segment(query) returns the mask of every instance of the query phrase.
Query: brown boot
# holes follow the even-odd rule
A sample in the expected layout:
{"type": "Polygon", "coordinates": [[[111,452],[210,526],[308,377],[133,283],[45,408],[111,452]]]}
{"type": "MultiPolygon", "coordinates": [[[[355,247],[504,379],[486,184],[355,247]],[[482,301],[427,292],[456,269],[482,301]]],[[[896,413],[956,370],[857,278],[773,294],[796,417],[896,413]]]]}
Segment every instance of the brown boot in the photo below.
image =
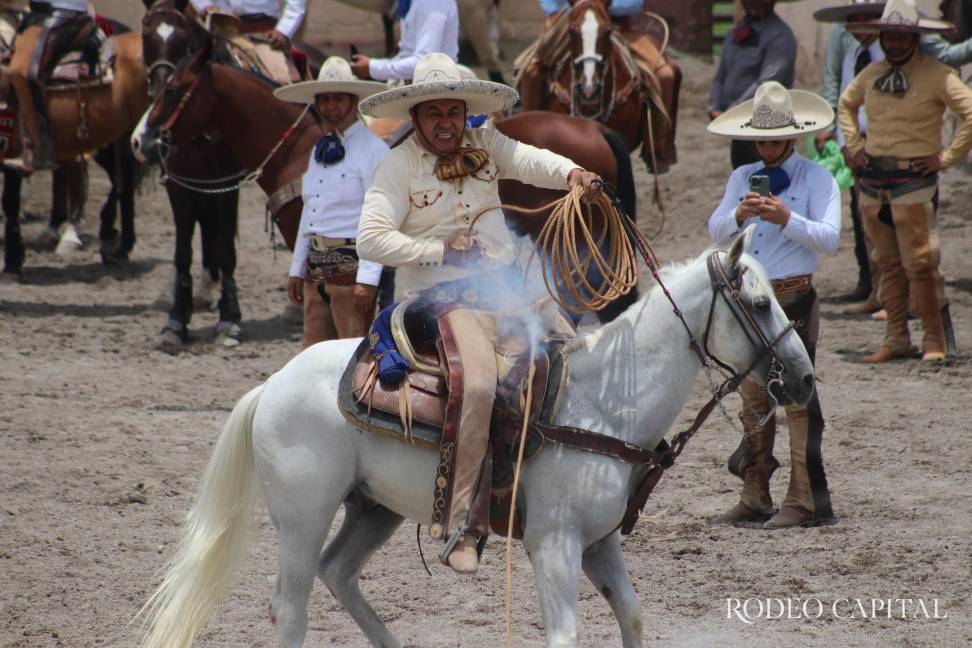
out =
{"type": "Polygon", "coordinates": [[[813,515],[801,507],[785,505],[769,520],[763,525],[763,529],[772,530],[802,526],[812,524],[814,520],[813,515]]]}
{"type": "Polygon", "coordinates": [[[862,357],[864,363],[884,363],[894,359],[903,358],[914,358],[917,354],[917,349],[912,346],[907,347],[903,349],[894,349],[888,346],[882,346],[878,352],[862,357]]]}
{"type": "Polygon", "coordinates": [[[850,315],[865,315],[874,313],[881,310],[881,305],[876,301],[869,300],[869,299],[858,303],[852,304],[844,309],[844,313],[850,315]]]}
{"type": "Polygon", "coordinates": [[[711,524],[734,524],[744,522],[762,522],[768,520],[772,513],[771,509],[754,510],[741,501],[730,509],[709,519],[711,524]]]}

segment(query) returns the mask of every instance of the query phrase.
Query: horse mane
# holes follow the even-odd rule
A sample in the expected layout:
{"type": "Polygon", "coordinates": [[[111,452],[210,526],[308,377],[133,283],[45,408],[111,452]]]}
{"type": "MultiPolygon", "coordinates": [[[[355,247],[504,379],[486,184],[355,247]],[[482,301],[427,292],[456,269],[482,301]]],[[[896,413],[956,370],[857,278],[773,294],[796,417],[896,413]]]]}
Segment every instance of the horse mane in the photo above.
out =
{"type": "MultiPolygon", "coordinates": [[[[621,322],[626,321],[625,314],[632,314],[636,319],[655,296],[661,294],[661,287],[652,279],[652,286],[633,304],[617,318],[592,331],[578,335],[567,343],[564,350],[568,354],[580,348],[588,347],[589,343],[607,335],[613,335],[617,327],[622,326],[621,322]]],[[[749,289],[749,296],[754,300],[771,298],[775,294],[765,269],[754,257],[744,252],[739,263],[745,268],[744,279],[749,289]]],[[[701,263],[705,263],[709,255],[722,249],[713,245],[696,257],[681,261],[670,262],[659,269],[659,277],[669,288],[676,283],[686,271],[701,263]]]]}

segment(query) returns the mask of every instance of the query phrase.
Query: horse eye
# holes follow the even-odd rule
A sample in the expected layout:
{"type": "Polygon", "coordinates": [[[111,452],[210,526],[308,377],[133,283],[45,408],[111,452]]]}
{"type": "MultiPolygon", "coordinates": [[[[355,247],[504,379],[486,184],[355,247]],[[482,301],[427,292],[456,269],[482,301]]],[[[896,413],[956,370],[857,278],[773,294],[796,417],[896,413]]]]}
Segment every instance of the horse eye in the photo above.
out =
{"type": "Polygon", "coordinates": [[[761,312],[769,311],[770,305],[770,301],[765,298],[762,298],[754,300],[753,305],[754,310],[761,312]]]}

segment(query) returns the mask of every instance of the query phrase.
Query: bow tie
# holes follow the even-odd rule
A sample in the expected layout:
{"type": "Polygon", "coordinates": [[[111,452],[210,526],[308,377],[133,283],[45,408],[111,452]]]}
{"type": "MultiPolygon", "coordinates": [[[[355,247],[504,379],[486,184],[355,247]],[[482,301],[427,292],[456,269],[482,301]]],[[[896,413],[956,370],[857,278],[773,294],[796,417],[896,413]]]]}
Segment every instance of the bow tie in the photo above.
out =
{"type": "Polygon", "coordinates": [[[333,164],[343,159],[345,155],[345,149],[339,137],[334,134],[328,134],[321,137],[315,145],[314,156],[314,160],[320,164],[333,164]]]}
{"type": "Polygon", "coordinates": [[[406,16],[410,8],[411,0],[398,0],[397,11],[398,16],[400,19],[406,16]]]}
{"type": "Polygon", "coordinates": [[[755,172],[753,175],[764,175],[770,177],[770,191],[774,196],[778,196],[790,186],[791,182],[787,173],[780,167],[769,168],[763,167],[755,172]]]}
{"type": "Polygon", "coordinates": [[[876,78],[873,86],[875,90],[891,94],[895,96],[902,96],[908,91],[908,82],[904,71],[899,68],[892,67],[889,71],[876,78]]]}

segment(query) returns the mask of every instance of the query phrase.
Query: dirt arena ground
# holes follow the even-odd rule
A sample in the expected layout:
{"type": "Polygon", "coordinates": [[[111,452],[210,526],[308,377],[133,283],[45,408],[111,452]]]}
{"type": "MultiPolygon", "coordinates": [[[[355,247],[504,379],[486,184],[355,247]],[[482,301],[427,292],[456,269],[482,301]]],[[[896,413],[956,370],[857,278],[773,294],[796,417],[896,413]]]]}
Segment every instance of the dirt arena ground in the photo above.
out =
{"type": "MultiPolygon", "coordinates": [[[[299,329],[281,318],[289,253],[271,247],[263,228],[262,194],[246,192],[241,217],[239,283],[244,315],[245,343],[233,350],[213,346],[215,314],[199,311],[192,323],[193,344],[176,356],[156,348],[165,315],[151,306],[171,271],[173,228],[163,190],[148,185],[139,198],[138,243],[128,268],[105,269],[97,258],[94,215],[107,183],[93,172],[85,250],[67,259],[32,247],[23,282],[0,284],[0,646],[12,648],[135,646],[139,630],[132,619],[160,578],[223,420],[238,397],[282,366],[299,349],[299,329]]],[[[874,367],[860,361],[881,342],[882,324],[843,315],[834,297],[852,288],[856,277],[848,218],[838,255],[823,260],[815,281],[824,303],[818,369],[827,428],[824,452],[838,525],[772,532],[709,526],[705,519],[733,503],[740,483],[725,471],[725,460],[739,439],[725,419],[714,415],[658,489],[635,533],[624,541],[628,564],[643,606],[646,644],[665,647],[972,646],[972,424],[972,254],[972,177],[966,168],[944,174],[940,222],[953,316],[961,354],[936,368],[909,361],[874,367]],[[811,617],[823,605],[820,619],[727,619],[728,599],[795,599],[795,614],[808,598],[811,617]],[[926,618],[914,601],[904,616],[836,619],[829,606],[843,599],[862,599],[870,617],[872,599],[918,599],[944,619],[926,618]]],[[[414,526],[407,523],[366,569],[363,588],[389,626],[409,646],[498,646],[503,644],[503,542],[492,539],[479,574],[463,579],[434,564],[432,578],[424,573],[416,552],[414,526]]],[[[686,60],[679,142],[681,161],[663,181],[670,214],[656,247],[662,258],[674,260],[698,254],[708,245],[705,222],[720,198],[729,169],[727,144],[705,135],[702,113],[711,66],[686,60]]],[[[248,560],[235,586],[197,644],[207,647],[273,646],[267,606],[276,564],[276,534],[264,519],[252,540],[248,560]]],[[[365,646],[362,634],[320,583],[312,596],[307,646],[365,646]]],[[[517,647],[543,645],[543,630],[527,558],[517,550],[514,621],[517,647]]],[[[606,603],[585,583],[579,608],[579,635],[582,646],[618,646],[619,633],[606,603]]],[[[49,180],[41,175],[29,183],[27,214],[47,213],[49,180]]],[[[658,221],[649,205],[650,178],[637,160],[642,223],[649,232],[658,221]]],[[[783,465],[773,479],[773,494],[782,499],[788,474],[788,444],[781,433],[776,452],[783,465]]],[[[701,380],[679,424],[687,424],[705,397],[701,380]]],[[[29,216],[25,234],[32,239],[44,225],[40,216],[29,216]]],[[[856,611],[839,603],[842,617],[856,611]]],[[[423,535],[427,556],[435,550],[423,535]]]]}

